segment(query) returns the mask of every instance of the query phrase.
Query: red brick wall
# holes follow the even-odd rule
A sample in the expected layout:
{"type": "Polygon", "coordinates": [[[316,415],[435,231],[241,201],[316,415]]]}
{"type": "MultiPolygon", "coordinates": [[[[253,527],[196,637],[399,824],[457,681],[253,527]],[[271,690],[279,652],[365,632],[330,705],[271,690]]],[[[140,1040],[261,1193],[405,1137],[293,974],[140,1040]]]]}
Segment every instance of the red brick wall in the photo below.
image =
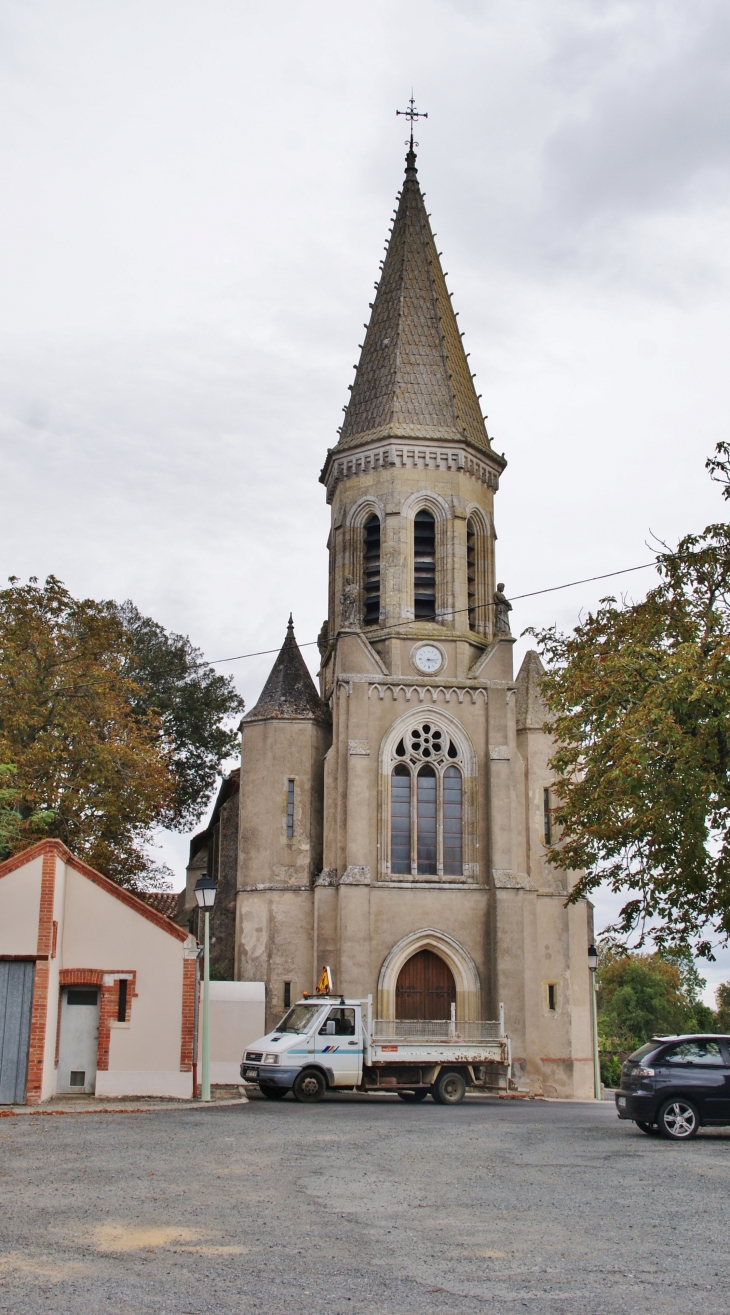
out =
{"type": "Polygon", "coordinates": [[[38,958],[36,963],[31,1017],[28,1074],[26,1093],[26,1103],[33,1104],[40,1102],[42,1091],[44,1055],[45,1050],[48,1006],[49,970],[48,960],[53,948],[53,911],[55,888],[56,853],[52,848],[43,852],[37,950],[38,958]]]}
{"type": "Polygon", "coordinates": [[[187,1072],[192,1070],[193,1062],[194,1015],[195,1001],[196,963],[195,958],[186,958],[183,962],[182,1024],[181,1041],[180,1072],[187,1072]]]}

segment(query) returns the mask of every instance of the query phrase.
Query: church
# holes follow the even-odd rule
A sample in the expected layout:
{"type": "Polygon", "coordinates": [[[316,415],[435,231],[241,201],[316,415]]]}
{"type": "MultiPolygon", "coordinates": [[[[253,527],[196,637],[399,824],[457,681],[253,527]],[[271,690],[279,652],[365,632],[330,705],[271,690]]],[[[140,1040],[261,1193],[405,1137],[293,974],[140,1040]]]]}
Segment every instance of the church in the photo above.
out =
{"type": "Polygon", "coordinates": [[[422,196],[412,143],[339,441],[327,451],[320,477],[330,508],[328,615],[319,635],[319,690],[303,660],[291,625],[257,703],[242,719],[241,769],[225,781],[210,824],[192,843],[187,892],[203,868],[215,875],[220,889],[211,927],[221,975],[266,983],[268,1028],[303,991],[313,991],[323,964],[331,966],[336,991],[360,998],[372,995],[377,1018],[440,1019],[496,1020],[503,1005],[516,1087],[533,1094],[590,1099],[593,1093],[589,971],[590,904],[565,905],[570,878],[547,865],[544,848],[551,838],[551,745],[539,692],[540,659],[529,652],[514,679],[508,602],[496,574],[494,502],[507,461],[492,448],[422,196]]]}

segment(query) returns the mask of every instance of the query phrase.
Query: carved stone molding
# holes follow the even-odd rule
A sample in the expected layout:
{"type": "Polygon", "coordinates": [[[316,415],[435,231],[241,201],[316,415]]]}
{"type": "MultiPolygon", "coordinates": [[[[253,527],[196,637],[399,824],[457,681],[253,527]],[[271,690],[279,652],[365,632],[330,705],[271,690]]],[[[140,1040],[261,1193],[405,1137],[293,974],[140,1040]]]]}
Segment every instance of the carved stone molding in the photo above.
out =
{"type": "Polygon", "coordinates": [[[348,452],[333,450],[328,456],[320,480],[327,487],[327,502],[331,502],[337,486],[341,480],[367,472],[389,468],[402,468],[464,472],[496,492],[504,462],[497,454],[478,455],[464,444],[441,446],[438,441],[420,440],[415,435],[416,441],[373,442],[366,447],[361,446],[348,452]]]}

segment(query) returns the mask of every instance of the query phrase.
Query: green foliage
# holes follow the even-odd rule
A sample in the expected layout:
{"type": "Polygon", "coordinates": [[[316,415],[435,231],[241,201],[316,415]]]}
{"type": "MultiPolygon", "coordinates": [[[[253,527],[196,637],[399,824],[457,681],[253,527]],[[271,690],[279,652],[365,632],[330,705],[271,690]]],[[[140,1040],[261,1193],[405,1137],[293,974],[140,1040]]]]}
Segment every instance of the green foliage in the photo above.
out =
{"type": "Polygon", "coordinates": [[[601,1081],[605,1087],[614,1089],[620,1087],[622,1067],[621,1061],[616,1055],[606,1054],[600,1055],[600,1067],[601,1081]]]}
{"type": "Polygon", "coordinates": [[[243,711],[244,703],[236,691],[232,678],[219,675],[204,660],[202,654],[185,636],[168,632],[151,618],[142,616],[130,600],[115,609],[133,646],[127,669],[137,689],[131,701],[135,712],[144,718],[153,712],[159,714],[167,743],[168,761],[175,780],[174,796],[163,823],[172,829],[184,831],[193,827],[210,800],[222,761],[239,751],[238,724],[230,724],[230,719],[243,711]]]}
{"type": "Polygon", "coordinates": [[[695,967],[683,961],[682,968],[664,954],[625,954],[613,950],[603,954],[598,973],[598,1026],[601,1051],[627,1055],[654,1035],[716,1030],[715,1014],[697,998],[695,974],[688,970],[695,967]]]}
{"type": "MultiPolygon", "coordinates": [[[[15,781],[17,770],[14,764],[0,763],[0,858],[12,853],[12,843],[22,828],[24,820],[20,807],[21,800],[15,781]]],[[[32,816],[33,825],[40,828],[51,826],[55,815],[51,810],[37,810],[32,816]]]]}
{"type": "MultiPolygon", "coordinates": [[[[658,947],[680,947],[699,937],[698,953],[712,958],[712,936],[728,939],[730,927],[730,526],[721,522],[682,539],[676,551],[657,555],[661,583],[639,604],[622,604],[608,597],[567,636],[552,628],[536,635],[549,669],[541,687],[557,749],[550,763],[559,778],[559,801],[554,817],[561,831],[548,856],[555,866],[580,873],[569,899],[575,903],[603,882],[627,897],[615,929],[622,935],[650,930],[658,947]]],[[[728,453],[719,445],[712,476],[726,482],[730,478],[728,453]]]]}
{"type": "Polygon", "coordinates": [[[33,577],[25,586],[12,579],[8,589],[0,591],[0,763],[13,764],[5,770],[0,812],[0,853],[14,853],[46,836],[55,836],[98,869],[127,887],[161,885],[167,874],[156,866],[147,848],[157,826],[188,826],[209,800],[219,756],[231,752],[233,731],[221,728],[221,720],[241,706],[230,683],[210,670],[185,638],[167,633],[129,605],[74,599],[59,580],[50,576],[42,587],[33,577]]]}
{"type": "Polygon", "coordinates": [[[730,982],[726,982],[718,986],[715,997],[717,1009],[717,1023],[718,1029],[722,1032],[730,1032],[730,982]]]}

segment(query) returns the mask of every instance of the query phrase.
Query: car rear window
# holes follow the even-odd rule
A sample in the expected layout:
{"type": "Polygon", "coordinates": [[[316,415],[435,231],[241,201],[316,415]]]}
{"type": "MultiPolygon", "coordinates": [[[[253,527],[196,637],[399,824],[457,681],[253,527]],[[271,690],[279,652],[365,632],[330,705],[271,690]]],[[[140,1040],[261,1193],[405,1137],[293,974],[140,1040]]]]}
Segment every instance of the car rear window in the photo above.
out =
{"type": "Polygon", "coordinates": [[[634,1063],[640,1063],[645,1056],[657,1049],[657,1041],[652,1041],[645,1044],[638,1049],[629,1056],[629,1062],[634,1063]]]}
{"type": "Polygon", "coordinates": [[[709,1038],[684,1041],[667,1049],[658,1059],[661,1064],[681,1065],[686,1064],[695,1064],[705,1066],[723,1066],[725,1061],[718,1041],[709,1038]]]}

